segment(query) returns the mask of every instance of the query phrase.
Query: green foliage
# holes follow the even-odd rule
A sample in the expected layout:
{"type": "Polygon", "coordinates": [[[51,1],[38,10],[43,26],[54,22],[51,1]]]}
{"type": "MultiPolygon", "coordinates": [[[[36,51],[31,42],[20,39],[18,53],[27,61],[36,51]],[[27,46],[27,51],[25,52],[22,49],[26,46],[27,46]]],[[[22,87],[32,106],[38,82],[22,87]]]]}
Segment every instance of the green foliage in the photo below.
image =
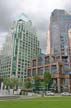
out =
{"type": "Polygon", "coordinates": [[[45,85],[44,81],[42,82],[41,83],[41,88],[44,89],[45,89],[45,85]]]}
{"type": "Polygon", "coordinates": [[[10,88],[11,83],[10,78],[7,78],[3,79],[4,86],[5,84],[6,86],[7,90],[9,86],[10,88]]]}
{"type": "Polygon", "coordinates": [[[31,82],[29,78],[26,78],[25,81],[25,88],[29,89],[31,86],[31,82]]]}
{"type": "Polygon", "coordinates": [[[1,78],[0,76],[0,82],[4,81],[3,80],[2,76],[1,78]]]}
{"type": "Polygon", "coordinates": [[[8,86],[9,87],[13,89],[16,88],[19,88],[17,87],[21,85],[21,83],[18,79],[14,78],[7,78],[3,79],[4,86],[5,84],[8,90],[8,86]]]}
{"type": "Polygon", "coordinates": [[[52,78],[51,79],[51,74],[48,72],[47,74],[45,71],[44,76],[44,81],[43,79],[44,83],[46,89],[47,87],[48,86],[49,86],[51,82],[52,78]]]}
{"type": "Polygon", "coordinates": [[[1,76],[0,79],[0,86],[2,81],[3,83],[3,78],[1,76]]]}
{"type": "Polygon", "coordinates": [[[35,75],[34,78],[34,88],[37,90],[39,90],[39,79],[38,75],[35,75]]]}
{"type": "Polygon", "coordinates": [[[10,81],[11,79],[11,83],[10,87],[12,88],[16,88],[16,89],[23,84],[22,83],[22,82],[16,78],[11,78],[10,81]]]}

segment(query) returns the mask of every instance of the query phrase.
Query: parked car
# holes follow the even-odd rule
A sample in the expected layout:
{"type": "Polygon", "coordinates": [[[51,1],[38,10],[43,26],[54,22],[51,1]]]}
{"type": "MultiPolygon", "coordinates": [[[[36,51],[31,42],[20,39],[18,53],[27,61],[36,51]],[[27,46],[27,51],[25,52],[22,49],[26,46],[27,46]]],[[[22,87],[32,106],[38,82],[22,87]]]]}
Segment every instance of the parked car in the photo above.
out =
{"type": "Polygon", "coordinates": [[[63,96],[71,96],[71,94],[68,92],[64,92],[60,94],[63,96]]]}
{"type": "Polygon", "coordinates": [[[56,94],[52,93],[54,92],[48,91],[47,90],[46,95],[50,96],[54,96],[56,94]]]}

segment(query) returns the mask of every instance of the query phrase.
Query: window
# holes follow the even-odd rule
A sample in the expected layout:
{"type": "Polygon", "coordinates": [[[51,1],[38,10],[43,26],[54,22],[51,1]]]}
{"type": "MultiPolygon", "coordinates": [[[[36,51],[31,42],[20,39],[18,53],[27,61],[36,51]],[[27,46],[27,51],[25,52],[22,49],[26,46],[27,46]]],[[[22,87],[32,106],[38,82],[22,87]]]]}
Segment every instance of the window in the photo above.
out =
{"type": "Polygon", "coordinates": [[[68,79],[65,79],[64,84],[65,82],[65,86],[68,86],[68,79]]]}
{"type": "Polygon", "coordinates": [[[46,73],[50,72],[50,68],[49,67],[45,67],[45,71],[46,73]]]}
{"type": "Polygon", "coordinates": [[[43,55],[39,55],[38,60],[38,64],[39,66],[43,64],[43,55]]]}
{"type": "Polygon", "coordinates": [[[36,69],[33,69],[32,72],[32,76],[35,76],[36,74],[36,69]]]}
{"type": "Polygon", "coordinates": [[[32,66],[36,66],[36,60],[33,60],[32,62],[32,66]]]}
{"type": "Polygon", "coordinates": [[[30,77],[31,75],[31,70],[29,69],[27,73],[27,76],[30,77]]]}
{"type": "Polygon", "coordinates": [[[43,68],[38,68],[38,75],[43,75],[43,68]]]}
{"type": "Polygon", "coordinates": [[[68,70],[69,68],[69,64],[64,64],[64,70],[68,70]]]}
{"type": "Polygon", "coordinates": [[[51,69],[52,71],[52,73],[56,73],[57,72],[57,68],[56,65],[53,65],[51,69]]]}
{"type": "Polygon", "coordinates": [[[45,57],[45,64],[48,64],[49,62],[49,57],[45,57]]]}
{"type": "Polygon", "coordinates": [[[62,62],[66,63],[68,60],[68,58],[66,57],[62,57],[62,62]]]}

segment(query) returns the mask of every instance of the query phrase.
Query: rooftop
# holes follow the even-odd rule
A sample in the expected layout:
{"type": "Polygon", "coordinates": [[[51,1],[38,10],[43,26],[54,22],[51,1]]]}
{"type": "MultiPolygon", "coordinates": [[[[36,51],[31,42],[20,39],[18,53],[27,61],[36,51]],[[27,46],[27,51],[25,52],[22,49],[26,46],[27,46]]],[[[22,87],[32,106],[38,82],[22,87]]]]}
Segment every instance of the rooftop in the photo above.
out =
{"type": "Polygon", "coordinates": [[[26,22],[30,20],[27,15],[26,15],[23,13],[21,14],[20,15],[16,17],[16,21],[21,20],[27,21],[26,22]]]}

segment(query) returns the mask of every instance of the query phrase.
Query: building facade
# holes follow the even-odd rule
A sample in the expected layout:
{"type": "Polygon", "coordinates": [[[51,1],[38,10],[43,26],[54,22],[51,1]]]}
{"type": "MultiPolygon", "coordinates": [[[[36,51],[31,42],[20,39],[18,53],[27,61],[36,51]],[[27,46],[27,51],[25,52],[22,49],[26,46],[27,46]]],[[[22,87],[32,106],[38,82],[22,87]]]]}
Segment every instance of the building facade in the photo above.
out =
{"type": "MultiPolygon", "coordinates": [[[[52,13],[50,19],[49,31],[50,37],[50,52],[51,54],[60,55],[68,55],[69,53],[69,35],[68,37],[69,33],[68,34],[70,27],[71,29],[71,15],[64,10],[55,9],[52,13]]],[[[47,51],[49,48],[49,46],[47,46],[47,51]]]]}
{"type": "Polygon", "coordinates": [[[30,77],[28,78],[33,79],[33,76],[37,74],[39,77],[39,79],[43,81],[44,77],[44,73],[46,72],[50,72],[51,73],[52,81],[51,88],[57,89],[58,92],[67,91],[71,92],[71,15],[66,12],[65,10],[61,10],[55,9],[52,13],[50,19],[50,23],[48,35],[47,40],[48,41],[47,46],[47,53],[48,53],[47,55],[41,54],[36,58],[34,58],[33,57],[32,62],[30,67],[26,69],[27,77],[30,77]]]}
{"type": "Polygon", "coordinates": [[[41,82],[42,80],[43,82],[44,77],[44,73],[50,72],[52,79],[52,83],[50,89],[52,88],[56,90],[58,92],[67,91],[71,92],[71,75],[68,73],[71,73],[70,69],[71,71],[71,65],[68,60],[68,56],[62,56],[61,58],[62,58],[61,62],[59,58],[60,58],[59,56],[51,55],[50,54],[48,55],[41,54],[37,57],[32,59],[31,64],[26,70],[26,73],[27,77],[28,77],[32,80],[35,75],[38,75],[41,82]]]}
{"type": "Polygon", "coordinates": [[[68,31],[68,35],[69,41],[69,53],[71,56],[71,27],[68,31]]]}
{"type": "Polygon", "coordinates": [[[39,42],[37,38],[37,34],[32,24],[31,20],[29,20],[29,18],[25,15],[23,14],[18,17],[16,19],[12,25],[6,38],[6,40],[3,46],[3,48],[1,52],[0,67],[0,76],[3,77],[15,77],[19,79],[24,80],[25,74],[25,70],[26,66],[29,66],[30,65],[29,60],[30,62],[31,58],[35,57],[40,53],[39,42]]]}

